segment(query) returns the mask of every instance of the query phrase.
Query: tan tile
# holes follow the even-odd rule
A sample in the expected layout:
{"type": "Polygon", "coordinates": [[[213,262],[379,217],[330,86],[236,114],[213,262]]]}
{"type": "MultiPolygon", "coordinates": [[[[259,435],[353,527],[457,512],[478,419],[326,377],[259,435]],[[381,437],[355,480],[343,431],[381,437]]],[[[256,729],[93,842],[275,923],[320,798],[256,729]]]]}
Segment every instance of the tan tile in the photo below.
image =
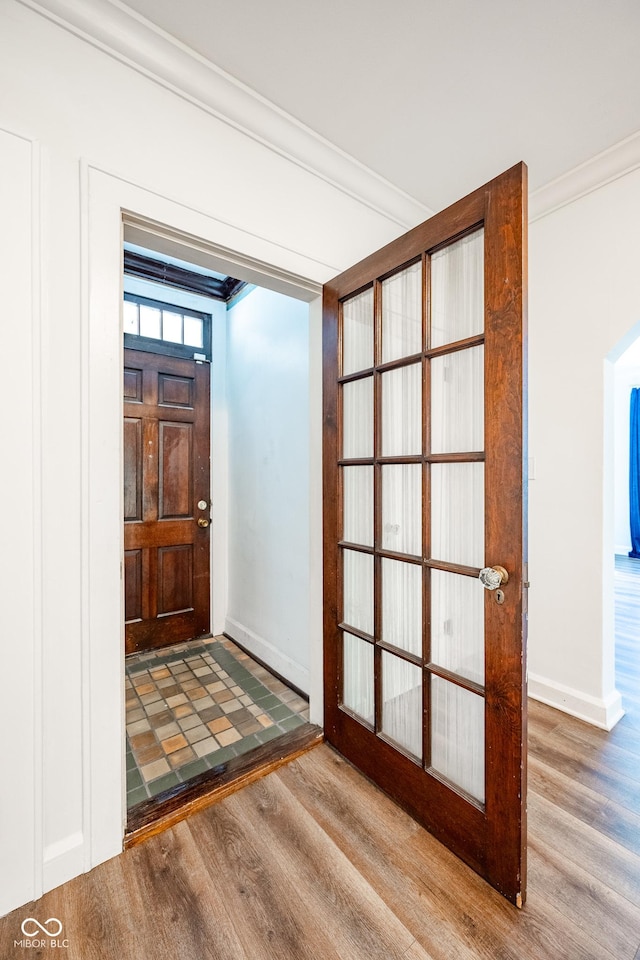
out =
{"type": "Polygon", "coordinates": [[[244,691],[240,686],[236,685],[235,685],[230,688],[232,693],[237,697],[243,695],[244,691]]]}
{"type": "Polygon", "coordinates": [[[210,733],[206,726],[202,725],[197,726],[184,732],[189,743],[194,744],[197,742],[210,736],[210,733]]]}
{"type": "Polygon", "coordinates": [[[150,723],[152,728],[155,729],[162,727],[173,721],[173,715],[171,711],[167,709],[166,708],[150,717],[150,723]]]}
{"type": "Polygon", "coordinates": [[[210,695],[208,695],[194,701],[195,706],[200,713],[210,707],[214,706],[214,701],[210,695]]]}
{"type": "Polygon", "coordinates": [[[216,703],[221,704],[234,698],[230,690],[225,689],[212,695],[216,703]]]}
{"type": "Polygon", "coordinates": [[[146,682],[136,686],[137,694],[141,697],[144,695],[151,693],[155,691],[155,685],[151,682],[146,682]]]}
{"type": "Polygon", "coordinates": [[[245,706],[249,707],[253,702],[250,696],[246,694],[245,694],[241,696],[240,695],[239,699],[241,703],[245,706]]]}
{"type": "Polygon", "coordinates": [[[221,704],[222,709],[226,713],[230,713],[235,711],[241,708],[241,703],[235,698],[221,704]]]}
{"type": "Polygon", "coordinates": [[[265,728],[269,727],[273,725],[273,721],[265,714],[261,714],[257,716],[257,719],[261,724],[265,728]]]}
{"type": "Polygon", "coordinates": [[[161,712],[167,708],[165,702],[161,699],[146,706],[145,711],[148,716],[152,716],[161,712]]]}
{"type": "Polygon", "coordinates": [[[134,677],[132,677],[132,683],[137,690],[142,685],[149,683],[149,679],[150,679],[148,671],[146,671],[141,674],[134,677]]]}
{"type": "Polygon", "coordinates": [[[183,734],[178,734],[162,741],[161,745],[165,753],[169,754],[188,746],[188,744],[183,734]]]}
{"type": "Polygon", "coordinates": [[[188,691],[202,685],[201,684],[200,681],[194,678],[190,674],[190,678],[180,682],[183,690],[188,691]]]}
{"type": "Polygon", "coordinates": [[[237,728],[243,737],[248,736],[261,730],[262,728],[261,724],[256,720],[250,720],[240,724],[237,728]]]}
{"type": "Polygon", "coordinates": [[[191,729],[197,726],[202,725],[202,718],[193,712],[190,716],[184,718],[178,721],[180,727],[183,731],[191,729]]]}
{"type": "Polygon", "coordinates": [[[176,719],[181,719],[191,715],[194,713],[194,707],[189,703],[176,705],[173,709],[173,713],[176,719]]]}
{"type": "Polygon", "coordinates": [[[181,732],[177,724],[173,721],[165,725],[156,729],[156,735],[160,741],[162,741],[181,732]]]}
{"type": "Polygon", "coordinates": [[[153,691],[144,695],[140,697],[142,704],[146,706],[152,703],[161,699],[163,695],[157,690],[153,690],[153,691]]]}
{"type": "Polygon", "coordinates": [[[154,761],[164,757],[164,753],[158,742],[134,751],[134,755],[137,763],[141,767],[154,761]]]}
{"type": "Polygon", "coordinates": [[[231,729],[221,731],[215,735],[221,746],[227,746],[242,739],[242,735],[234,728],[229,728],[231,729]]]}
{"type": "Polygon", "coordinates": [[[150,673],[151,677],[155,680],[160,680],[171,676],[170,672],[165,665],[161,667],[152,669],[151,668],[150,673]]]}
{"type": "Polygon", "coordinates": [[[257,716],[262,713],[262,711],[260,707],[256,704],[252,703],[248,705],[247,709],[255,716],[257,716]]]}
{"type": "Polygon", "coordinates": [[[142,775],[146,782],[149,782],[166,773],[170,772],[170,768],[167,760],[163,758],[155,761],[142,767],[141,771],[142,775]]]}
{"type": "Polygon", "coordinates": [[[131,746],[134,751],[156,743],[156,739],[152,731],[146,731],[130,737],[131,746]]]}
{"type": "Polygon", "coordinates": [[[169,697],[166,701],[169,707],[173,708],[179,705],[187,703],[187,696],[182,693],[169,697]]]}
{"type": "Polygon", "coordinates": [[[148,719],[144,718],[131,723],[127,723],[126,729],[129,735],[132,736],[140,734],[150,730],[150,724],[148,719]]]}
{"type": "Polygon", "coordinates": [[[206,684],[206,689],[212,694],[222,691],[226,689],[225,685],[221,679],[212,683],[206,684]]]}
{"type": "Polygon", "coordinates": [[[193,748],[198,757],[202,757],[220,748],[212,736],[208,738],[195,743],[193,748]]]}
{"type": "Polygon", "coordinates": [[[201,698],[207,697],[207,692],[204,687],[198,687],[188,691],[188,697],[193,701],[197,700],[201,698]]]}
{"type": "Polygon", "coordinates": [[[200,677],[210,672],[210,666],[205,665],[194,668],[193,672],[196,677],[200,677]]]}
{"type": "Polygon", "coordinates": [[[229,729],[232,725],[230,721],[227,717],[221,717],[208,723],[207,725],[212,734],[216,734],[221,731],[229,729]]]}
{"type": "Polygon", "coordinates": [[[144,709],[140,707],[135,707],[137,708],[131,709],[127,708],[126,715],[126,720],[127,724],[134,723],[140,720],[145,719],[145,713],[144,709]]]}
{"type": "Polygon", "coordinates": [[[184,748],[173,753],[168,756],[169,763],[174,770],[186,764],[195,759],[195,754],[193,750],[190,746],[184,748]]]}

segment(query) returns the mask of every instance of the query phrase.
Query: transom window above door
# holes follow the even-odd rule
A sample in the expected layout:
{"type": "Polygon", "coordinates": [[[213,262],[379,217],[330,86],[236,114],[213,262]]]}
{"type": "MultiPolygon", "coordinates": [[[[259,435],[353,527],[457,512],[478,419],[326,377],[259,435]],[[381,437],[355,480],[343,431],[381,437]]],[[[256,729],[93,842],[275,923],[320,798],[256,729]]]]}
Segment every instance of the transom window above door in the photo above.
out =
{"type": "Polygon", "coordinates": [[[125,346],[140,350],[198,359],[211,359],[211,315],[165,302],[146,298],[135,294],[125,293],[123,305],[123,327],[125,346]]]}

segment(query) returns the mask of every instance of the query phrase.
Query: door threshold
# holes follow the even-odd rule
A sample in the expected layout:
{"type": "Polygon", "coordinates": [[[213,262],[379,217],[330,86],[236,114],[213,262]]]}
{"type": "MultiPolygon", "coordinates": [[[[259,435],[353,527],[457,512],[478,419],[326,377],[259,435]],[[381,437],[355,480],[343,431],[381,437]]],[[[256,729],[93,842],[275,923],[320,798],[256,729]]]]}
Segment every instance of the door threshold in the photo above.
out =
{"type": "Polygon", "coordinates": [[[307,723],[238,757],[233,758],[213,769],[196,776],[187,782],[170,788],[162,793],[131,808],[128,812],[127,825],[123,843],[124,849],[134,846],[163,831],[189,816],[213,804],[261,778],[312,749],[324,741],[324,734],[319,726],[307,723]]]}

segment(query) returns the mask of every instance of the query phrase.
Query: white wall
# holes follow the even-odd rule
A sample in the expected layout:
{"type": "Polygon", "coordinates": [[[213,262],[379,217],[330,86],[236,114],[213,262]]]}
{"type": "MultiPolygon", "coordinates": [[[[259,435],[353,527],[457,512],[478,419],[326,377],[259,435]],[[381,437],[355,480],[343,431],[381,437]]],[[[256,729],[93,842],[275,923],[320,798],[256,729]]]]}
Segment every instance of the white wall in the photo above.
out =
{"type": "MultiPolygon", "coordinates": [[[[22,318],[4,330],[6,356],[19,357],[20,430],[10,436],[13,469],[2,478],[11,487],[4,501],[12,506],[3,535],[4,557],[22,558],[21,583],[14,584],[15,564],[2,584],[23,608],[19,628],[13,612],[4,611],[1,627],[6,650],[17,658],[14,674],[29,678],[7,701],[19,756],[10,768],[29,771],[5,785],[10,794],[2,799],[3,821],[12,831],[1,839],[0,912],[7,911],[120,851],[124,818],[121,564],[121,336],[120,332],[122,209],[274,267],[279,275],[305,278],[307,299],[311,288],[401,232],[398,219],[379,212],[370,198],[378,183],[363,170],[347,190],[335,186],[343,160],[323,145],[323,157],[334,162],[332,177],[269,146],[263,135],[247,135],[212,107],[130,67],[15,0],[4,0],[0,9],[0,119],[3,180],[3,234],[13,258],[3,260],[20,295],[11,316],[22,318]],[[357,182],[368,183],[369,195],[360,200],[357,182]],[[41,336],[39,332],[40,277],[43,307],[41,336]]],[[[321,564],[320,411],[319,309],[311,303],[313,354],[311,413],[311,540],[314,684],[320,681],[321,606],[317,573],[321,564]]],[[[108,5],[93,17],[88,4],[74,4],[89,23],[103,30],[107,15],[126,17],[126,12],[108,5]]],[[[148,34],[131,42],[131,55],[149,56],[162,37],[148,34]]],[[[315,141],[290,123],[288,132],[309,144],[315,141]]],[[[385,202],[393,206],[393,190],[381,184],[385,202]]],[[[172,52],[163,47],[160,59],[169,70],[172,52]]],[[[217,78],[208,75],[202,89],[211,90],[217,78]]],[[[398,197],[403,212],[412,206],[405,197],[398,197]]],[[[256,101],[257,118],[264,117],[263,105],[256,101]]],[[[238,107],[227,84],[230,107],[238,107]]]]}
{"type": "Polygon", "coordinates": [[[611,353],[640,317],[640,273],[636,267],[640,248],[640,172],[635,170],[530,225],[530,455],[536,459],[536,478],[530,485],[530,692],[535,696],[608,728],[620,717],[620,699],[615,689],[613,627],[613,387],[611,353]]]}
{"type": "Polygon", "coordinates": [[[304,302],[256,287],[228,310],[227,377],[229,453],[229,550],[227,632],[300,689],[309,690],[309,306],[304,302]]]}

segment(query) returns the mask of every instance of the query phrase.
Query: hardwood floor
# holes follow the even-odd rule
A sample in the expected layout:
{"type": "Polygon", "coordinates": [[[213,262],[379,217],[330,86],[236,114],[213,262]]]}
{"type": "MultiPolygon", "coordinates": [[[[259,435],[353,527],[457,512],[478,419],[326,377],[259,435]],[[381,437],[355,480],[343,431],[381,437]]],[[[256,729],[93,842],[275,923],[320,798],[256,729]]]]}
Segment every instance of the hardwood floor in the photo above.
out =
{"type": "MultiPolygon", "coordinates": [[[[329,958],[397,960],[640,960],[640,571],[623,564],[619,574],[619,683],[628,713],[609,735],[533,701],[530,705],[529,858],[528,901],[520,912],[500,897],[327,746],[320,746],[267,777],[0,920],[0,958],[25,956],[20,926],[25,917],[60,918],[68,947],[58,952],[69,960],[210,960],[287,960],[329,958]]],[[[29,950],[27,956],[50,957],[49,947],[29,950]]]]}

